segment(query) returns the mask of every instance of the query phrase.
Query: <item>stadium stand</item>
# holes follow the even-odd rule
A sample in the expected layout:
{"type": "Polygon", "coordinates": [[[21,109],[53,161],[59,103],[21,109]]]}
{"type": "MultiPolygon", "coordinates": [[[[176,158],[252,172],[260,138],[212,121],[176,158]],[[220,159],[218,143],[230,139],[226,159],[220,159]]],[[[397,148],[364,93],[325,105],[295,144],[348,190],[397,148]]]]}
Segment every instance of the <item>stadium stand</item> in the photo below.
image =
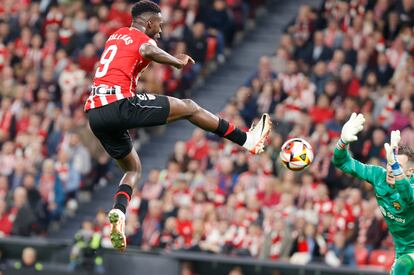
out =
{"type": "Polygon", "coordinates": [[[313,10],[307,5],[300,6],[298,16],[289,24],[273,56],[262,56],[256,71],[228,102],[221,115],[243,127],[248,127],[261,112],[273,113],[275,129],[266,153],[259,157],[249,156],[229,143],[195,130],[191,139],[177,143],[165,169],[151,171],[141,190],[135,194],[127,223],[129,242],[145,250],[156,249],[197,251],[272,259],[284,259],[297,264],[322,262],[332,266],[370,266],[389,271],[394,254],[392,242],[369,185],[342,175],[329,162],[342,125],[351,112],[362,112],[369,120],[361,138],[351,148],[356,158],[374,164],[384,164],[383,144],[390,129],[403,129],[403,143],[409,143],[413,133],[412,117],[413,63],[412,53],[414,44],[412,24],[414,7],[413,1],[335,1],[325,0],[320,10],[313,10]],[[302,137],[310,141],[316,153],[316,160],[307,172],[295,174],[278,166],[278,151],[283,141],[291,137],[302,137]]]}

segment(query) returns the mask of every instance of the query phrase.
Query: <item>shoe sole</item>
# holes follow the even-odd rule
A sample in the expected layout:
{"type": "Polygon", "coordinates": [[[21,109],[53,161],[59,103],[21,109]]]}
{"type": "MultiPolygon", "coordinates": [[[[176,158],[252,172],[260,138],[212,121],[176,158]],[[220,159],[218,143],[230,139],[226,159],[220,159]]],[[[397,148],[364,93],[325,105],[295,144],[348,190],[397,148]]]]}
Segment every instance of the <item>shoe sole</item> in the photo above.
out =
{"type": "Polygon", "coordinates": [[[111,227],[110,239],[112,244],[114,248],[118,249],[120,251],[124,251],[126,247],[126,242],[124,234],[117,229],[117,224],[119,220],[119,215],[116,213],[110,213],[108,216],[110,222],[112,229],[111,227]]]}
{"type": "Polygon", "coordinates": [[[259,154],[263,152],[264,152],[264,143],[267,139],[270,133],[271,129],[272,123],[270,119],[268,114],[263,114],[261,121],[263,120],[264,126],[263,125],[262,135],[259,141],[253,150],[251,150],[251,153],[255,154],[259,154]]]}

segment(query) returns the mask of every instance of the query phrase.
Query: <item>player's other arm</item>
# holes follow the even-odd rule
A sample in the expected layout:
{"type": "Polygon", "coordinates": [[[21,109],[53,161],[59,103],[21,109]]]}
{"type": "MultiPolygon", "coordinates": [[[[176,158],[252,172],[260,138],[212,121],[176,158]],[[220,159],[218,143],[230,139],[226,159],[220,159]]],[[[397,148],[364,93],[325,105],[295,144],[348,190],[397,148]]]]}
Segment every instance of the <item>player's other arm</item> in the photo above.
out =
{"type": "Polygon", "coordinates": [[[348,144],[352,142],[357,140],[357,135],[363,128],[363,124],[365,120],[362,114],[353,113],[350,118],[345,124],[342,129],[341,133],[341,137],[337,144],[336,148],[334,150],[333,162],[334,166],[346,173],[359,178],[373,184],[376,182],[376,176],[384,174],[383,168],[377,166],[369,165],[364,164],[352,158],[349,153],[348,148],[348,144]]]}
{"type": "Polygon", "coordinates": [[[194,64],[195,62],[190,56],[183,54],[177,55],[176,57],[171,55],[155,45],[151,43],[145,43],[141,45],[139,50],[141,55],[146,59],[159,63],[169,65],[174,67],[178,69],[181,69],[188,64],[194,64]]]}
{"type": "Polygon", "coordinates": [[[386,143],[384,145],[386,152],[387,159],[387,163],[391,168],[394,176],[396,189],[397,189],[399,193],[402,200],[408,203],[414,202],[414,196],[413,198],[414,193],[411,187],[409,179],[406,176],[398,160],[397,156],[397,152],[398,146],[400,139],[400,131],[391,131],[391,139],[390,144],[386,143]]]}
{"type": "Polygon", "coordinates": [[[343,171],[343,172],[373,184],[377,181],[376,177],[379,175],[383,175],[385,172],[383,168],[378,166],[364,164],[357,160],[351,157],[347,148],[340,149],[335,147],[334,154],[333,159],[332,159],[334,166],[343,171]]]}

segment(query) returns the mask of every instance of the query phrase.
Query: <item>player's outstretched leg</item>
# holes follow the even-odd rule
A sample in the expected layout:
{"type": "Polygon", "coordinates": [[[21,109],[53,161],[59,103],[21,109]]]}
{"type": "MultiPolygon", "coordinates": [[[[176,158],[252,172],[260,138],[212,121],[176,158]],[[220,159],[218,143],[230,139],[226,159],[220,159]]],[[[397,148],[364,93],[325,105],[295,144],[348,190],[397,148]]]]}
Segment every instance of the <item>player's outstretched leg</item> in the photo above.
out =
{"type": "Polygon", "coordinates": [[[125,224],[125,215],[128,204],[131,198],[132,192],[135,185],[139,180],[141,176],[141,165],[140,160],[136,151],[133,148],[132,151],[125,157],[121,159],[117,160],[118,164],[124,170],[124,175],[120,182],[118,189],[115,195],[113,209],[109,212],[108,216],[111,226],[110,238],[112,243],[113,247],[121,251],[124,251],[126,247],[125,224]]]}
{"type": "Polygon", "coordinates": [[[172,97],[168,97],[170,107],[170,111],[168,119],[168,123],[180,119],[187,119],[195,125],[203,129],[214,133],[220,136],[230,140],[238,144],[254,154],[258,154],[264,151],[264,144],[271,130],[271,121],[268,114],[263,114],[260,120],[256,125],[252,126],[248,132],[244,132],[236,127],[230,122],[218,117],[210,112],[202,108],[192,100],[188,99],[180,99],[172,97]]]}

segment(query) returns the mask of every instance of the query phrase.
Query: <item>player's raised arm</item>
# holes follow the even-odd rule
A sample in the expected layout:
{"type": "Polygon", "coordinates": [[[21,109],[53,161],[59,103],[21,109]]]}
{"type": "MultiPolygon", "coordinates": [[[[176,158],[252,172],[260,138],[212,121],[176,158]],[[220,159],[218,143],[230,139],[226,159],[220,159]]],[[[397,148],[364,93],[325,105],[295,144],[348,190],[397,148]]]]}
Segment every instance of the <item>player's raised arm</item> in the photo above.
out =
{"type": "Polygon", "coordinates": [[[348,144],[358,139],[357,134],[362,130],[365,119],[362,114],[353,113],[350,118],[345,124],[342,129],[340,138],[335,149],[334,148],[333,164],[338,168],[344,172],[351,175],[355,176],[372,184],[376,181],[376,177],[382,174],[386,172],[382,167],[370,165],[366,165],[356,160],[351,157],[348,151],[348,144]]]}
{"type": "Polygon", "coordinates": [[[386,143],[384,145],[386,152],[387,160],[387,164],[391,167],[392,171],[395,181],[395,185],[400,195],[401,199],[408,203],[414,202],[413,191],[410,185],[409,179],[407,178],[399,161],[397,155],[401,155],[401,156],[405,155],[404,158],[409,157],[403,153],[397,152],[399,143],[401,138],[400,137],[400,131],[396,130],[391,132],[391,137],[390,144],[386,143]]]}
{"type": "Polygon", "coordinates": [[[195,62],[190,56],[183,54],[178,55],[175,57],[171,55],[155,45],[151,43],[144,43],[140,48],[140,54],[146,59],[157,62],[158,63],[169,65],[174,67],[180,69],[187,65],[188,64],[194,64],[195,62]]]}

